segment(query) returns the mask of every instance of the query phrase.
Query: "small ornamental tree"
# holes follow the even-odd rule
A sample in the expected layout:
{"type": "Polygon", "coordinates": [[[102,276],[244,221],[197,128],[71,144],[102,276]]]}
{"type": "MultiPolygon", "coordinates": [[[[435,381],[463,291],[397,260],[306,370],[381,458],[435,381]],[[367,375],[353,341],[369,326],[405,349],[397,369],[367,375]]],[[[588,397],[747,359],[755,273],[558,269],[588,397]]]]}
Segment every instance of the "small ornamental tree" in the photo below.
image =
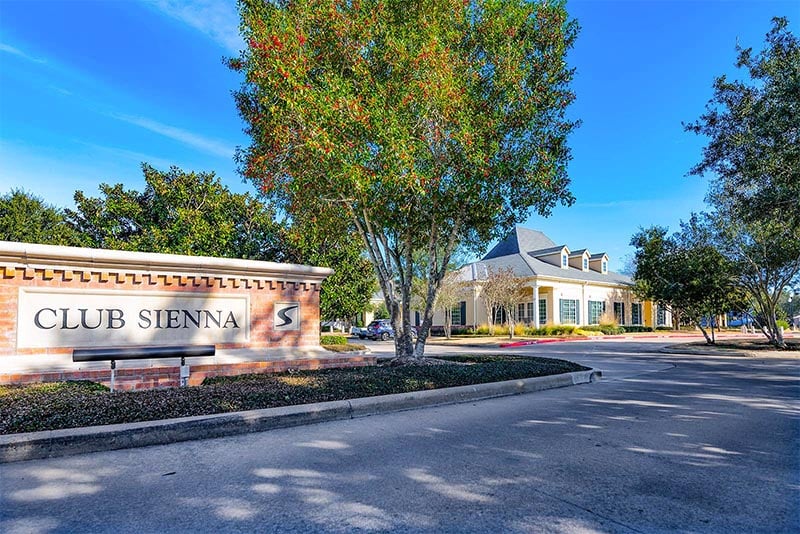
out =
{"type": "Polygon", "coordinates": [[[490,268],[487,271],[487,277],[482,286],[481,292],[486,306],[489,323],[490,334],[494,334],[494,316],[497,310],[502,309],[505,313],[508,325],[510,338],[513,339],[516,320],[516,312],[518,305],[528,298],[525,293],[526,280],[516,276],[511,268],[501,268],[496,271],[490,268]]]}
{"type": "Polygon", "coordinates": [[[462,301],[465,288],[458,271],[451,271],[446,274],[441,283],[434,306],[434,311],[441,311],[444,316],[444,334],[447,339],[451,339],[453,310],[462,301]]]}
{"type": "Polygon", "coordinates": [[[315,223],[323,228],[342,219],[324,217],[328,206],[336,206],[360,236],[375,270],[396,334],[396,356],[406,359],[422,358],[440,286],[456,247],[477,251],[535,212],[546,216],[557,203],[572,203],[566,169],[570,156],[566,141],[576,123],[566,118],[565,111],[574,98],[566,55],[577,34],[577,23],[568,19],[563,1],[490,0],[356,1],[326,0],[297,0],[290,2],[239,1],[246,48],[239,57],[228,60],[230,67],[243,73],[244,81],[235,97],[252,144],[236,153],[241,172],[291,216],[301,212],[323,215],[315,223]],[[412,279],[421,272],[427,285],[419,337],[414,344],[410,329],[412,279]],[[425,264],[416,265],[415,257],[425,257],[425,264]]]}

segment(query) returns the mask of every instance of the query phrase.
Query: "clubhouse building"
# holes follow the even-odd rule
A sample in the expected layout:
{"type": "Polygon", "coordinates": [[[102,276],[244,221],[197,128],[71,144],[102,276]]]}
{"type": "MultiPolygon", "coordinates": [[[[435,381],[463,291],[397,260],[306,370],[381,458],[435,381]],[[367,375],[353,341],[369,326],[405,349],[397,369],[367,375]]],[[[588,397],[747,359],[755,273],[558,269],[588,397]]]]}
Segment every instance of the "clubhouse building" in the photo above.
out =
{"type": "MultiPolygon", "coordinates": [[[[633,294],[631,277],[608,270],[609,257],[603,252],[591,252],[585,248],[571,249],[565,244],[557,244],[541,232],[517,227],[479,261],[465,265],[459,270],[464,286],[464,299],[453,311],[453,327],[476,327],[488,323],[488,311],[481,295],[482,285],[491,273],[510,268],[515,276],[525,280],[527,299],[518,306],[516,322],[537,328],[547,325],[597,325],[605,312],[612,312],[619,324],[654,327],[671,325],[671,318],[667,310],[648,301],[641,301],[633,294]]],[[[441,326],[444,322],[443,314],[439,312],[434,316],[434,326],[441,326]]],[[[494,324],[505,322],[505,318],[496,310],[494,324]]]]}

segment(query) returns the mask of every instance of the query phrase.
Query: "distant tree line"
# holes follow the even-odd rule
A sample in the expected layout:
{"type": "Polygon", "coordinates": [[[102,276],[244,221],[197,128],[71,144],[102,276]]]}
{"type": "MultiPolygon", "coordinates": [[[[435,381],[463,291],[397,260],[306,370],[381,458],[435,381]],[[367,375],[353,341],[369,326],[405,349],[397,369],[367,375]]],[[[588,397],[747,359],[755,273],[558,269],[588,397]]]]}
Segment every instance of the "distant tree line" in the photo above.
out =
{"type": "Polygon", "coordinates": [[[339,233],[315,231],[312,217],[280,221],[274,208],[249,194],[231,192],[213,172],[205,173],[185,172],[176,167],[161,172],[146,163],[142,165],[145,182],[144,190],[126,189],[123,184],[99,184],[100,196],[92,197],[79,190],[74,193],[75,209],[64,209],[51,205],[21,189],[13,190],[0,197],[0,240],[121,250],[301,263],[334,268],[335,272],[321,287],[321,315],[324,320],[349,319],[363,310],[377,286],[371,264],[363,255],[360,239],[347,231],[344,225],[339,233]]]}

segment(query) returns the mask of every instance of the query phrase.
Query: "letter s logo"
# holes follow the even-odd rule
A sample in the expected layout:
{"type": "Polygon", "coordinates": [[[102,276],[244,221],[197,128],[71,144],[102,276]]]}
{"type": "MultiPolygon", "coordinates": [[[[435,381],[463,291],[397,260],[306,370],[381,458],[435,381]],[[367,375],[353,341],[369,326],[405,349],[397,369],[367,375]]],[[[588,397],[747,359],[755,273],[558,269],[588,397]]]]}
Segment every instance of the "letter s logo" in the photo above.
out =
{"type": "Polygon", "coordinates": [[[277,331],[300,330],[299,311],[299,303],[296,302],[275,303],[274,328],[277,331]]]}

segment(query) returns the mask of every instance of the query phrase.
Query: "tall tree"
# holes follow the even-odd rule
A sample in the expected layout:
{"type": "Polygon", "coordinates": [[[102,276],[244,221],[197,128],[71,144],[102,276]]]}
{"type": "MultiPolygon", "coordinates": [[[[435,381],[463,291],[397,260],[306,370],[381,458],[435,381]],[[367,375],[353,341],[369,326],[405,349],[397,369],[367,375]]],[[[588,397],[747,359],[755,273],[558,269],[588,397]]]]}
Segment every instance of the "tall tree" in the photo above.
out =
{"type": "Polygon", "coordinates": [[[174,166],[165,173],[146,164],[142,165],[146,184],[144,191],[126,190],[122,184],[100,184],[101,197],[87,197],[81,190],[75,193],[76,210],[66,210],[67,219],[89,242],[90,246],[113,249],[279,261],[283,256],[282,228],[275,220],[274,211],[248,194],[236,194],[227,189],[213,173],[187,173],[174,166]]]}
{"type": "Polygon", "coordinates": [[[364,255],[363,243],[358,235],[348,229],[348,220],[343,220],[338,231],[331,231],[331,228],[321,228],[314,224],[315,216],[295,217],[286,233],[286,247],[289,252],[288,261],[333,268],[335,272],[322,283],[320,298],[320,315],[323,320],[339,320],[348,321],[368,307],[371,298],[377,289],[377,283],[371,263],[364,255]]]}
{"type": "MultiPolygon", "coordinates": [[[[396,355],[402,358],[421,358],[431,325],[436,297],[456,246],[477,250],[529,216],[531,210],[547,216],[556,203],[572,203],[566,168],[570,155],[565,139],[577,124],[564,115],[574,96],[569,87],[573,72],[567,67],[566,54],[575,39],[578,24],[568,19],[563,1],[489,0],[358,1],[318,0],[275,2],[241,0],[242,31],[248,46],[241,56],[230,60],[231,67],[244,73],[244,83],[235,98],[253,142],[237,155],[243,173],[291,214],[300,210],[322,214],[330,204],[347,215],[362,239],[373,264],[396,332],[396,355]],[[427,286],[423,319],[416,345],[410,336],[411,287],[415,272],[424,272],[427,286]],[[425,265],[416,265],[414,259],[417,252],[424,251],[425,265]]],[[[322,227],[332,221],[318,219],[322,227]]]]}
{"type": "Polygon", "coordinates": [[[737,47],[736,67],[744,70],[745,80],[728,80],[726,76],[717,77],[713,85],[714,92],[705,112],[698,120],[685,126],[688,131],[708,137],[709,141],[703,152],[703,159],[689,171],[697,175],[711,173],[716,177],[712,186],[717,195],[730,199],[736,217],[749,221],[771,219],[781,220],[796,228],[800,227],[800,41],[789,31],[787,18],[774,18],[772,28],[766,36],[766,47],[755,55],[752,48],[737,47]]]}
{"type": "Polygon", "coordinates": [[[682,230],[668,237],[666,227],[653,227],[642,230],[632,237],[631,245],[637,248],[634,257],[634,291],[640,298],[655,301],[690,321],[701,330],[708,343],[715,342],[713,326],[710,335],[706,330],[707,325],[713,325],[714,318],[733,309],[745,308],[745,299],[738,282],[734,265],[716,247],[714,230],[704,216],[693,215],[689,221],[682,224],[682,230]]]}
{"type": "Polygon", "coordinates": [[[19,189],[15,189],[4,195],[0,196],[0,240],[9,241],[46,244],[78,246],[82,244],[81,236],[68,225],[62,210],[46,203],[40,198],[19,189]]]}
{"type": "Polygon", "coordinates": [[[772,343],[778,346],[785,345],[775,319],[778,300],[785,287],[800,274],[800,41],[789,31],[787,18],[774,18],[772,28],[767,35],[765,48],[755,55],[752,48],[737,48],[737,68],[743,69],[747,79],[730,81],[724,76],[715,79],[713,96],[699,120],[686,126],[686,130],[710,138],[702,159],[690,172],[694,174],[714,173],[714,178],[707,198],[716,211],[712,216],[718,223],[719,249],[735,263],[742,284],[749,292],[764,323],[765,333],[772,343]]]}
{"type": "Polygon", "coordinates": [[[777,323],[777,314],[781,297],[785,289],[797,281],[800,270],[800,229],[789,230],[781,220],[770,220],[746,222],[733,218],[724,210],[719,210],[714,214],[717,219],[719,229],[717,239],[719,248],[732,263],[740,286],[746,290],[752,302],[755,314],[763,333],[772,344],[781,348],[786,348],[782,332],[777,323]]]}

